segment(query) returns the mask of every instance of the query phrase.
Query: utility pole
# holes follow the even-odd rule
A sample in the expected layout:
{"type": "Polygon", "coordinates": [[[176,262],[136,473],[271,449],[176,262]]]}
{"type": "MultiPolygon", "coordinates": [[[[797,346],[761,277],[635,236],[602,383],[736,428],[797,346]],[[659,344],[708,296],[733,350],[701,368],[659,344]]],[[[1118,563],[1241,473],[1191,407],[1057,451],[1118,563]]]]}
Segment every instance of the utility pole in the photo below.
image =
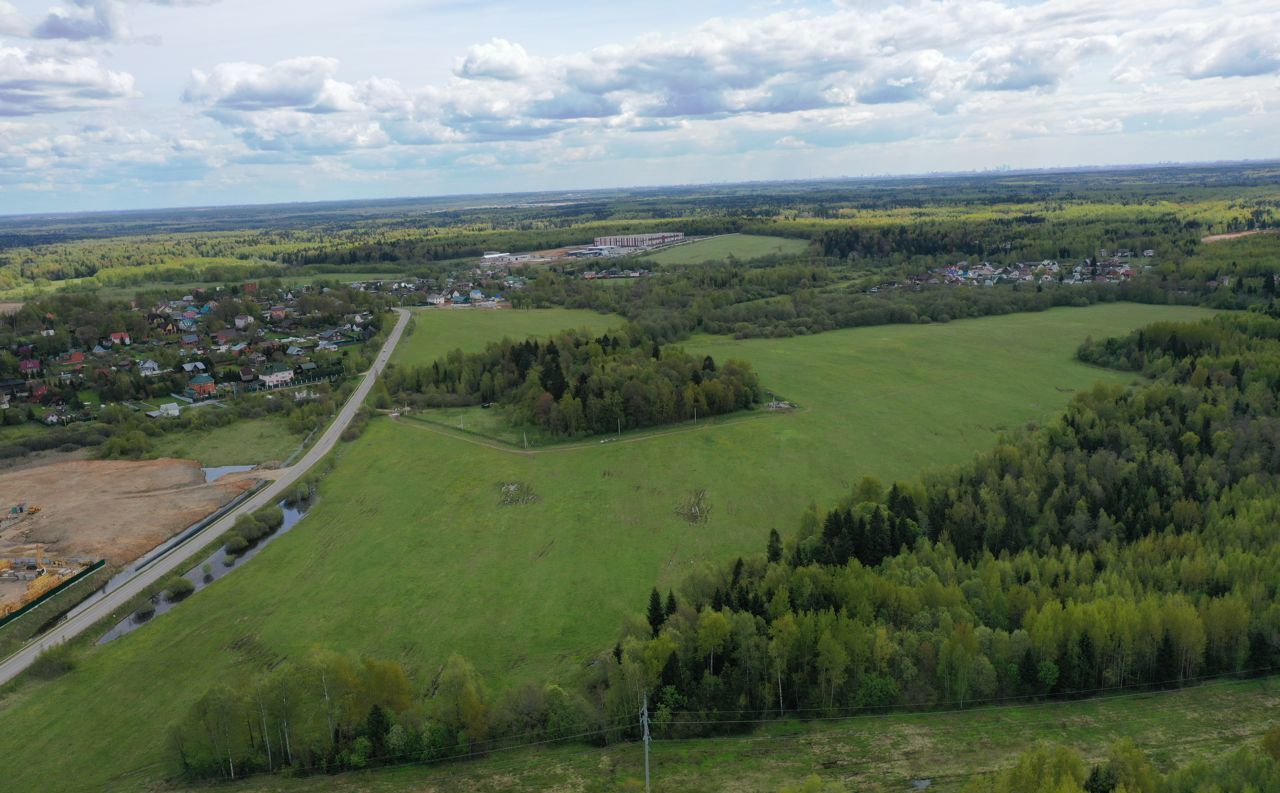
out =
{"type": "Polygon", "coordinates": [[[640,716],[643,733],[645,772],[645,787],[646,793],[650,793],[650,740],[649,721],[647,705],[647,692],[645,692],[640,716]]]}

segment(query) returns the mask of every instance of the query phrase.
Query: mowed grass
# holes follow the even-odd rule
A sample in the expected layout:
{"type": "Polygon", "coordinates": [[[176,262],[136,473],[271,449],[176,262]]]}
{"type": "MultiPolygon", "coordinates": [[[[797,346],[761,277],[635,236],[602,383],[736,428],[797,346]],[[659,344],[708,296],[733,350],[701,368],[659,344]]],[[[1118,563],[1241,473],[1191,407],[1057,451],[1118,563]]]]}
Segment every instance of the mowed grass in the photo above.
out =
{"type": "MultiPolygon", "coordinates": [[[[1097,700],[1031,703],[961,711],[861,716],[819,722],[775,722],[747,734],[704,739],[654,741],[650,764],[655,791],[770,791],[796,785],[811,775],[854,791],[907,791],[916,780],[931,780],[929,791],[959,791],[973,777],[1013,765],[1018,755],[1039,740],[1067,745],[1081,752],[1090,764],[1105,760],[1109,745],[1122,738],[1131,738],[1162,771],[1259,743],[1263,732],[1273,726],[1280,699],[1280,677],[1246,681],[1217,681],[1193,688],[1172,691],[1129,693],[1097,700]]],[[[238,790],[251,793],[306,791],[317,793],[387,793],[410,790],[421,793],[465,789],[480,792],[513,790],[626,791],[643,790],[643,747],[638,743],[622,743],[603,748],[559,744],[502,752],[474,762],[425,765],[302,780],[258,779],[242,783],[238,790]]]]}
{"type": "Polygon", "coordinates": [[[596,333],[621,326],[624,322],[620,317],[587,310],[566,309],[498,310],[429,308],[413,312],[414,331],[402,339],[392,358],[394,364],[413,366],[427,366],[459,347],[466,352],[480,352],[489,342],[499,341],[505,336],[519,341],[529,337],[545,338],[561,330],[586,327],[596,333]]]}
{"type": "MultiPolygon", "coordinates": [[[[1191,319],[1208,314],[1195,309],[1115,304],[925,326],[885,326],[780,340],[694,339],[688,349],[752,361],[766,385],[802,405],[802,411],[530,454],[483,445],[412,422],[376,419],[357,442],[340,447],[334,471],[322,482],[320,502],[297,528],[273,542],[254,562],[130,635],[87,654],[76,671],[52,683],[30,686],[0,703],[0,776],[22,790],[40,785],[45,771],[29,757],[59,756],[59,774],[90,784],[166,760],[165,728],[211,685],[320,646],[403,660],[424,687],[452,651],[469,657],[496,688],[569,675],[614,641],[624,617],[642,612],[650,586],[673,587],[699,562],[723,564],[739,554],[762,552],[769,527],[790,534],[808,503],[829,504],[866,474],[888,481],[913,477],[923,467],[960,463],[991,444],[999,432],[1053,416],[1075,391],[1099,381],[1128,382],[1134,376],[1083,366],[1072,355],[1084,336],[1115,335],[1160,319],[1191,319]],[[691,527],[675,514],[682,499],[704,489],[712,512],[707,523],[691,527]],[[540,497],[536,504],[502,506],[500,485],[522,482],[540,497]]],[[[458,343],[446,326],[436,326],[440,347],[458,343]]],[[[139,787],[164,769],[157,765],[128,782],[139,787]]]]}
{"type": "Polygon", "coordinates": [[[799,255],[808,250],[809,244],[806,240],[747,234],[729,234],[691,243],[674,246],[645,256],[642,261],[664,265],[696,264],[712,260],[724,260],[731,256],[742,261],[773,255],[799,255]]]}
{"type": "Polygon", "coordinates": [[[197,460],[204,466],[245,465],[284,461],[298,448],[305,436],[291,432],[284,420],[271,417],[243,419],[222,427],[198,431],[191,430],[169,433],[153,439],[150,457],[171,457],[197,460]]]}

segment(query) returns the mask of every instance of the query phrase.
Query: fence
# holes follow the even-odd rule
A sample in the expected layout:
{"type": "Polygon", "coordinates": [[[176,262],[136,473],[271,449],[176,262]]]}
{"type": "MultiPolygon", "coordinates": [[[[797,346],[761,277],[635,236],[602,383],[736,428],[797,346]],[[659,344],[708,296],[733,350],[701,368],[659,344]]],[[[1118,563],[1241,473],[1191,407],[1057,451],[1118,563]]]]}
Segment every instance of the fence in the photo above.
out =
{"type": "Polygon", "coordinates": [[[27,604],[5,616],[0,618],[0,628],[22,616],[48,600],[104,566],[106,560],[99,560],[27,604]]]}

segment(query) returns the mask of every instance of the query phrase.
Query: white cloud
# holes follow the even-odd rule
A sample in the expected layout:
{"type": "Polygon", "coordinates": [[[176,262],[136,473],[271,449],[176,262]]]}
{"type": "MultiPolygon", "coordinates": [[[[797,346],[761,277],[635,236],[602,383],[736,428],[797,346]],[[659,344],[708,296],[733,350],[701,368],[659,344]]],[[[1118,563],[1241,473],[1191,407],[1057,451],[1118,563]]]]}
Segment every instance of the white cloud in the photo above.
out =
{"type": "Polygon", "coordinates": [[[34,50],[0,44],[0,116],[20,116],[103,107],[134,95],[134,78],[129,74],[106,69],[89,57],[68,57],[39,53],[34,50]]]}
{"type": "Polygon", "coordinates": [[[219,64],[207,74],[198,70],[193,71],[189,85],[183,95],[184,101],[219,109],[235,111],[255,111],[287,108],[310,112],[327,112],[337,109],[350,109],[350,86],[338,83],[332,79],[338,68],[337,59],[322,57],[300,57],[282,61],[270,66],[239,62],[219,64]]]}
{"type": "Polygon", "coordinates": [[[539,68],[537,61],[529,56],[524,47],[501,38],[495,38],[486,43],[475,45],[469,48],[465,57],[456,59],[454,73],[460,77],[474,79],[519,80],[533,75],[539,68]]]}
{"type": "Polygon", "coordinates": [[[113,0],[82,0],[73,6],[51,8],[45,17],[33,26],[31,36],[40,39],[64,39],[74,41],[81,41],[97,39],[108,41],[127,39],[129,35],[121,5],[113,0]]]}

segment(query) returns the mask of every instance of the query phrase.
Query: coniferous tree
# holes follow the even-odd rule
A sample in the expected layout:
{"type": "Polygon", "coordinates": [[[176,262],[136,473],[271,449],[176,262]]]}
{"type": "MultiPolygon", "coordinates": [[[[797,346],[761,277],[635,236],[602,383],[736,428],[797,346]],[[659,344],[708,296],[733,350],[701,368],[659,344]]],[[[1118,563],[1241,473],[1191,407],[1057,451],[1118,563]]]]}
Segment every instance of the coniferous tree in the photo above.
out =
{"type": "Polygon", "coordinates": [[[777,529],[771,529],[769,536],[767,548],[767,560],[771,563],[781,562],[783,550],[781,539],[777,529]]]}
{"type": "Polygon", "coordinates": [[[665,615],[661,598],[656,587],[652,589],[649,601],[647,616],[654,637],[656,637],[665,621],[665,615]]]}

